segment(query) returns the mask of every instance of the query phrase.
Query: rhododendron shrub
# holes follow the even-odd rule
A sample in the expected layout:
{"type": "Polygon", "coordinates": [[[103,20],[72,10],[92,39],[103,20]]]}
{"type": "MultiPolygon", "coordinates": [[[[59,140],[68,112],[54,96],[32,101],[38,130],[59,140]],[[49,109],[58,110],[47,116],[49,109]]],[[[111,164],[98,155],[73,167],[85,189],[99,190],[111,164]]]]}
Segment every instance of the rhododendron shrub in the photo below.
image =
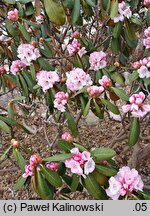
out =
{"type": "MultiPolygon", "coordinates": [[[[5,151],[0,158],[2,162],[11,152],[23,174],[14,186],[16,191],[25,186],[32,185],[34,191],[43,199],[54,199],[59,194],[63,196],[67,193],[86,190],[96,199],[125,199],[144,198],[144,186],[142,178],[136,169],[136,164],[131,163],[121,169],[115,158],[116,153],[113,149],[115,143],[124,139],[128,147],[132,149],[131,158],[139,155],[136,146],[147,155],[150,151],[149,145],[142,147],[138,144],[143,138],[146,142],[149,138],[146,131],[150,116],[150,103],[149,99],[150,87],[150,0],[141,1],[103,0],[97,1],[91,0],[83,1],[77,0],[73,1],[67,0],[60,1],[48,0],[27,0],[2,0],[0,4],[0,56],[1,60],[0,67],[0,97],[11,92],[12,97],[6,108],[0,104],[0,130],[9,135],[11,145],[5,151]],[[117,120],[121,130],[113,134],[110,143],[110,148],[103,148],[104,143],[97,143],[96,147],[91,148],[90,143],[80,143],[78,131],[80,120],[88,116],[90,111],[103,122],[106,118],[113,121],[117,120]],[[33,145],[29,148],[24,139],[24,145],[20,143],[17,134],[18,130],[36,136],[42,128],[42,123],[50,126],[51,119],[57,126],[58,132],[47,153],[50,157],[44,157],[42,152],[35,152],[33,145]],[[40,111],[41,122],[39,122],[38,129],[34,131],[25,123],[25,119],[29,119],[38,108],[41,103],[46,111],[40,111]]],[[[141,156],[141,162],[145,156],[141,156]]]]}

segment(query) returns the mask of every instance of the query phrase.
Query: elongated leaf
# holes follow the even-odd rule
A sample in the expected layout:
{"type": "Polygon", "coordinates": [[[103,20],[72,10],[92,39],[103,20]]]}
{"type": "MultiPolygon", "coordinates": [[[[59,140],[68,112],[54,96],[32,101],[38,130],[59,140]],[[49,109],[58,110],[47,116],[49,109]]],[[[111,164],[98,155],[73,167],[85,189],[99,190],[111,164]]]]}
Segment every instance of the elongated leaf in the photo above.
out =
{"type": "Polygon", "coordinates": [[[66,111],[65,113],[65,117],[67,121],[68,125],[69,128],[73,136],[76,137],[78,133],[78,131],[76,123],[73,116],[72,115],[69,111],[66,111]]]}
{"type": "Polygon", "coordinates": [[[137,118],[132,118],[130,129],[128,141],[128,145],[131,147],[135,145],[137,143],[140,133],[140,128],[139,119],[137,118]]]}
{"type": "Polygon", "coordinates": [[[56,25],[60,26],[64,24],[65,24],[66,19],[65,12],[61,4],[60,4],[54,0],[44,0],[44,4],[45,6],[46,12],[51,22],[55,23],[56,25]]]}
{"type": "Polygon", "coordinates": [[[95,111],[96,116],[100,118],[101,119],[105,118],[104,117],[104,113],[101,109],[101,108],[97,103],[95,99],[94,102],[96,113],[95,111]]]}
{"type": "Polygon", "coordinates": [[[0,157],[0,161],[3,161],[6,157],[10,150],[11,150],[12,146],[9,146],[0,157]]]}
{"type": "Polygon", "coordinates": [[[133,71],[133,72],[130,76],[129,78],[130,82],[135,81],[137,78],[138,80],[139,75],[137,71],[133,71]]]}
{"type": "Polygon", "coordinates": [[[62,185],[62,181],[59,175],[55,172],[43,166],[42,167],[41,171],[42,171],[45,177],[50,184],[57,188],[57,187],[61,187],[62,185]]]}
{"type": "Polygon", "coordinates": [[[71,158],[72,154],[70,153],[63,153],[61,154],[52,156],[44,159],[44,161],[52,162],[56,162],[63,161],[67,159],[71,158]]]}
{"type": "Polygon", "coordinates": [[[11,126],[13,126],[17,124],[17,123],[18,122],[13,119],[6,117],[0,116],[0,120],[1,120],[7,124],[11,126]]]}
{"type": "Polygon", "coordinates": [[[94,176],[93,174],[89,174],[84,180],[85,187],[88,191],[95,199],[99,199],[103,200],[106,199],[106,194],[103,188],[100,186],[99,185],[94,177],[94,176]]]}
{"type": "Polygon", "coordinates": [[[57,142],[59,147],[66,152],[70,152],[70,151],[74,146],[70,143],[64,140],[58,140],[58,142],[57,142]]]}
{"type": "Polygon", "coordinates": [[[96,170],[101,173],[107,176],[115,176],[117,174],[117,170],[112,167],[101,165],[96,165],[96,170]]]}
{"type": "Polygon", "coordinates": [[[105,99],[101,99],[102,103],[108,108],[108,110],[117,115],[119,115],[120,114],[119,110],[117,106],[113,104],[109,101],[105,99]]]}
{"type": "Polygon", "coordinates": [[[115,87],[111,87],[111,88],[115,93],[118,97],[125,101],[129,101],[129,95],[128,97],[123,89],[119,89],[115,87]]]}
{"type": "Polygon", "coordinates": [[[80,0],[75,0],[74,3],[74,5],[73,10],[71,15],[72,17],[72,24],[75,24],[78,20],[80,16],[80,0]]]}
{"type": "Polygon", "coordinates": [[[78,148],[81,152],[86,151],[87,151],[89,150],[82,145],[77,143],[73,143],[74,146],[78,148]]]}
{"type": "Polygon", "coordinates": [[[43,58],[41,56],[39,59],[38,57],[38,61],[43,70],[52,71],[54,70],[53,66],[47,61],[43,58]]]}
{"type": "Polygon", "coordinates": [[[87,4],[92,7],[96,7],[95,2],[95,0],[86,0],[87,4]]]}
{"type": "Polygon", "coordinates": [[[150,8],[148,8],[147,14],[147,18],[146,16],[147,19],[147,23],[149,27],[150,25],[150,8]]]}
{"type": "Polygon", "coordinates": [[[19,149],[13,148],[13,155],[19,166],[22,172],[26,171],[25,170],[26,161],[19,151],[17,150],[19,149]]]}
{"type": "Polygon", "coordinates": [[[73,178],[71,185],[71,192],[75,192],[78,186],[79,182],[79,176],[75,174],[74,173],[73,178]]]}
{"type": "Polygon", "coordinates": [[[116,155],[116,153],[113,149],[109,148],[105,148],[103,147],[101,148],[97,148],[91,152],[92,157],[97,161],[102,160],[106,160],[110,159],[116,155]]]}
{"type": "Polygon", "coordinates": [[[7,133],[11,133],[11,129],[4,121],[0,120],[0,129],[6,132],[7,133]]]}
{"type": "Polygon", "coordinates": [[[20,81],[23,91],[23,95],[26,97],[30,96],[29,95],[29,93],[27,85],[22,75],[20,73],[19,76],[20,81]]]}
{"type": "Polygon", "coordinates": [[[86,117],[88,115],[90,107],[91,101],[91,99],[89,99],[88,103],[87,103],[85,108],[83,112],[83,116],[86,117]]]}
{"type": "Polygon", "coordinates": [[[123,27],[123,23],[122,22],[118,22],[115,26],[113,30],[113,36],[114,38],[118,38],[120,35],[123,27]]]}
{"type": "Polygon", "coordinates": [[[111,11],[110,15],[111,19],[113,19],[117,13],[118,11],[118,0],[113,0],[111,6],[111,11]]]}
{"type": "MultiPolygon", "coordinates": [[[[70,188],[73,180],[73,178],[67,175],[62,176],[63,179],[66,183],[68,186],[69,184],[70,188]]],[[[79,183],[76,190],[79,191],[83,191],[83,186],[79,183]]]]}
{"type": "Polygon", "coordinates": [[[14,190],[17,191],[21,189],[23,186],[24,188],[25,181],[26,183],[26,178],[20,177],[14,186],[14,190]]]}
{"type": "Polygon", "coordinates": [[[26,30],[25,26],[19,23],[19,29],[21,32],[23,36],[26,40],[28,42],[32,41],[31,40],[29,32],[26,30]]]}

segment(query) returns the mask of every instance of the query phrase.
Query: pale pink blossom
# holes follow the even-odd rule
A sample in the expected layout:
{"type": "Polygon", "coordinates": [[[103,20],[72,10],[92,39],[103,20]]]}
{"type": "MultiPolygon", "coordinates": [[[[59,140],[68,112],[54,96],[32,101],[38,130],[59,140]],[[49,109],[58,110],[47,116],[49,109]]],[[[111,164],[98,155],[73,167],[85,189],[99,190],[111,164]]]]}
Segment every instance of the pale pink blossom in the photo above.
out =
{"type": "Polygon", "coordinates": [[[118,12],[113,19],[115,23],[119,22],[119,21],[123,22],[125,18],[129,19],[132,15],[132,11],[130,10],[130,6],[128,6],[123,0],[122,2],[118,4],[118,12]]]}
{"type": "Polygon", "coordinates": [[[135,117],[139,117],[137,118],[145,116],[149,111],[150,113],[150,105],[144,105],[143,103],[145,99],[145,94],[142,92],[138,93],[140,94],[133,94],[129,99],[130,104],[124,105],[123,104],[122,109],[124,113],[131,112],[132,116],[135,117]]]}
{"type": "Polygon", "coordinates": [[[8,73],[7,72],[4,66],[0,66],[0,75],[4,74],[8,73]]]}
{"type": "Polygon", "coordinates": [[[81,46],[79,42],[75,39],[73,39],[72,43],[68,45],[67,44],[67,49],[69,53],[70,56],[77,54],[81,57],[87,52],[85,49],[85,47],[80,48],[82,47],[81,46]]]}
{"type": "Polygon", "coordinates": [[[150,0],[144,0],[144,5],[146,6],[150,6],[150,0]]]}
{"type": "Polygon", "coordinates": [[[10,72],[14,74],[15,76],[16,74],[17,73],[22,70],[22,69],[26,67],[26,65],[20,60],[15,60],[14,62],[13,60],[11,67],[10,68],[10,72]]]}
{"type": "Polygon", "coordinates": [[[17,53],[18,51],[18,58],[20,58],[20,59],[25,65],[29,66],[33,60],[35,61],[36,59],[40,57],[40,55],[39,50],[32,45],[30,44],[21,44],[18,48],[17,53]]]}
{"type": "Polygon", "coordinates": [[[71,133],[67,131],[63,133],[61,137],[63,140],[67,140],[66,141],[71,143],[72,141],[73,143],[73,138],[71,134],[69,134],[71,133]]]}
{"type": "Polygon", "coordinates": [[[89,59],[90,65],[90,69],[96,71],[98,71],[100,69],[105,68],[107,63],[106,62],[106,54],[102,51],[98,52],[94,51],[96,52],[91,53],[89,59]]]}
{"type": "Polygon", "coordinates": [[[59,171],[58,170],[58,163],[52,162],[47,164],[46,163],[46,167],[51,170],[55,172],[59,171]]]}
{"type": "Polygon", "coordinates": [[[55,95],[54,106],[56,108],[60,111],[63,112],[65,112],[66,108],[66,106],[69,100],[69,96],[68,93],[61,92],[57,92],[55,95]]]}
{"type": "Polygon", "coordinates": [[[76,31],[73,33],[73,37],[76,39],[79,39],[80,37],[80,33],[76,31]]]}
{"type": "Polygon", "coordinates": [[[104,91],[104,87],[102,86],[96,86],[94,85],[89,87],[88,86],[87,91],[91,98],[92,97],[94,98],[97,97],[104,91]]]}
{"type": "Polygon", "coordinates": [[[134,68],[135,70],[136,68],[139,75],[140,78],[150,78],[150,57],[146,57],[148,58],[145,58],[133,63],[132,65],[134,68]]]}
{"type": "Polygon", "coordinates": [[[16,9],[9,11],[7,15],[7,17],[8,19],[13,21],[17,21],[19,17],[18,16],[18,10],[16,9]]]}
{"type": "Polygon", "coordinates": [[[36,21],[38,25],[41,25],[43,23],[44,19],[44,15],[42,14],[38,15],[40,16],[36,16],[36,21]]]}
{"type": "Polygon", "coordinates": [[[141,66],[138,70],[139,77],[142,78],[150,78],[150,73],[149,69],[145,66],[141,66]]]}
{"type": "Polygon", "coordinates": [[[143,40],[144,47],[145,45],[146,49],[149,49],[150,47],[150,37],[143,40]]]}
{"type": "Polygon", "coordinates": [[[66,73],[67,78],[66,83],[68,89],[72,91],[76,91],[81,89],[85,86],[88,86],[92,84],[92,81],[90,75],[85,73],[81,68],[75,68],[71,71],[66,73]]]}
{"type": "Polygon", "coordinates": [[[30,165],[26,165],[25,168],[25,173],[21,176],[25,178],[26,178],[33,175],[33,171],[34,167],[30,165]]]}
{"type": "Polygon", "coordinates": [[[138,175],[138,171],[134,169],[130,169],[130,168],[126,166],[121,168],[120,167],[119,171],[116,176],[110,178],[109,181],[109,188],[107,189],[106,190],[107,195],[113,199],[113,200],[117,200],[120,196],[127,196],[131,193],[135,191],[142,191],[144,186],[143,182],[139,174],[138,175]]]}
{"type": "Polygon", "coordinates": [[[150,27],[148,27],[144,32],[145,37],[148,37],[146,38],[150,37],[150,27]]]}
{"type": "Polygon", "coordinates": [[[36,76],[37,82],[38,85],[41,86],[44,92],[49,89],[53,87],[56,83],[60,81],[59,74],[58,76],[57,72],[53,71],[47,71],[41,70],[43,71],[39,71],[36,76]]]}
{"type": "Polygon", "coordinates": [[[99,80],[99,84],[105,88],[106,89],[108,89],[112,84],[112,82],[110,78],[105,75],[100,79],[99,80]]]}
{"type": "Polygon", "coordinates": [[[40,160],[42,160],[40,156],[36,154],[35,154],[31,156],[29,162],[31,166],[35,166],[36,165],[40,162],[42,161],[40,160]]]}
{"type": "Polygon", "coordinates": [[[66,167],[71,169],[71,172],[80,176],[82,175],[85,178],[88,174],[93,172],[95,168],[95,163],[93,159],[92,160],[90,152],[87,152],[85,151],[81,153],[78,148],[74,148],[70,151],[73,155],[73,156],[65,161],[65,165],[66,167]]]}

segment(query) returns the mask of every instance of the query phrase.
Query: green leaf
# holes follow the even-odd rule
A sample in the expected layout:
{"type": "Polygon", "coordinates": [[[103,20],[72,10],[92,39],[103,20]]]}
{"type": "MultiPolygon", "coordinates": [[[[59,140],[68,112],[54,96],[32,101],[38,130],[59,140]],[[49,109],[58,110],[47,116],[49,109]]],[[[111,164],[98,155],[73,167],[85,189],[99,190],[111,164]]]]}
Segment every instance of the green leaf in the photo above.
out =
{"type": "Polygon", "coordinates": [[[64,163],[62,162],[61,161],[58,165],[58,169],[57,173],[61,176],[65,175],[66,169],[66,167],[64,163]]]}
{"type": "Polygon", "coordinates": [[[11,129],[4,121],[0,120],[0,129],[6,132],[7,133],[11,133],[11,129]]]}
{"type": "Polygon", "coordinates": [[[100,118],[101,119],[105,118],[104,117],[104,113],[101,109],[101,108],[97,103],[95,99],[94,102],[96,113],[95,111],[96,116],[100,118]]]}
{"type": "Polygon", "coordinates": [[[118,38],[120,35],[123,27],[123,23],[122,22],[118,22],[115,26],[113,30],[113,36],[114,38],[118,38]]]}
{"type": "Polygon", "coordinates": [[[22,101],[26,99],[24,96],[17,96],[11,101],[22,101]]]}
{"type": "Polygon", "coordinates": [[[106,199],[106,194],[103,188],[101,187],[100,186],[97,182],[96,179],[95,179],[93,174],[89,174],[84,180],[85,187],[88,191],[95,199],[99,199],[102,200],[106,199]]]}
{"type": "Polygon", "coordinates": [[[45,6],[46,12],[51,22],[55,23],[56,25],[60,26],[64,24],[65,24],[66,18],[65,12],[61,4],[60,4],[54,0],[44,0],[44,4],[45,6]]]}
{"type": "Polygon", "coordinates": [[[0,161],[3,161],[6,157],[6,156],[9,152],[11,150],[12,146],[9,146],[0,157],[0,161]]]}
{"type": "Polygon", "coordinates": [[[116,155],[116,153],[113,149],[109,148],[100,147],[102,148],[97,148],[91,152],[92,157],[97,161],[102,160],[106,160],[110,159],[116,155]]]}
{"type": "Polygon", "coordinates": [[[112,37],[111,44],[111,48],[114,54],[118,54],[120,49],[120,44],[118,38],[116,38],[112,37]]]}
{"type": "Polygon", "coordinates": [[[13,155],[19,166],[22,172],[26,171],[25,170],[26,161],[19,151],[17,150],[19,149],[13,148],[13,155]]]}
{"type": "Polygon", "coordinates": [[[76,191],[79,184],[79,176],[75,174],[74,173],[73,178],[71,185],[71,192],[75,192],[76,191]]]}
{"type": "Polygon", "coordinates": [[[94,7],[96,7],[95,2],[95,0],[86,0],[86,2],[89,6],[94,7]]]}
{"type": "Polygon", "coordinates": [[[22,92],[24,96],[28,98],[29,94],[28,88],[23,76],[20,74],[18,74],[21,85],[23,92],[22,92]]]}
{"type": "Polygon", "coordinates": [[[115,93],[118,97],[125,101],[129,101],[129,95],[128,97],[123,89],[119,89],[115,87],[111,87],[111,88],[115,93]]]}
{"type": "Polygon", "coordinates": [[[30,3],[25,4],[25,14],[26,16],[30,16],[34,14],[34,8],[32,2],[28,2],[30,3]]]}
{"type": "Polygon", "coordinates": [[[54,192],[52,187],[50,187],[50,186],[47,182],[42,175],[40,171],[37,171],[37,191],[40,197],[44,200],[52,200],[53,198],[54,192]]]}
{"type": "Polygon", "coordinates": [[[28,42],[32,41],[31,40],[29,32],[26,30],[25,26],[19,23],[19,29],[21,32],[23,36],[26,40],[28,42]]]}
{"type": "MultiPolygon", "coordinates": [[[[63,179],[66,183],[68,186],[69,184],[70,188],[73,180],[72,177],[68,176],[69,175],[65,175],[61,177],[63,178],[63,179]]],[[[83,186],[79,183],[76,190],[79,191],[83,191],[83,186]]]]}
{"type": "Polygon", "coordinates": [[[66,111],[65,113],[65,117],[67,121],[68,125],[68,127],[70,130],[73,136],[76,137],[78,133],[78,131],[76,123],[73,116],[72,115],[69,111],[66,111]]]}
{"type": "Polygon", "coordinates": [[[9,20],[8,20],[5,21],[6,27],[6,28],[9,33],[10,34],[14,37],[19,35],[19,30],[14,22],[13,24],[13,21],[9,20]]]}
{"type": "Polygon", "coordinates": [[[42,171],[45,177],[50,184],[57,188],[57,187],[61,187],[62,185],[62,181],[59,175],[55,172],[43,166],[42,167],[41,171],[42,171]]]}
{"type": "Polygon", "coordinates": [[[72,17],[72,24],[75,24],[78,20],[80,16],[80,0],[75,0],[74,3],[74,5],[73,10],[71,15],[72,17]]]}
{"type": "Polygon", "coordinates": [[[81,152],[86,151],[87,151],[89,150],[82,145],[77,143],[73,143],[74,146],[78,148],[81,152]]]}
{"type": "Polygon", "coordinates": [[[146,17],[148,26],[150,26],[150,8],[148,8],[147,15],[146,17]]]}
{"type": "Polygon", "coordinates": [[[124,80],[125,80],[123,76],[119,73],[118,72],[114,72],[110,74],[112,80],[118,83],[118,84],[122,84],[120,85],[124,84],[124,80]]]}
{"type": "Polygon", "coordinates": [[[54,69],[52,65],[47,61],[41,57],[37,59],[39,60],[38,61],[40,65],[43,70],[52,71],[54,71],[54,69]]]}
{"type": "Polygon", "coordinates": [[[16,4],[16,0],[5,0],[3,1],[9,4],[16,4]]]}
{"type": "Polygon", "coordinates": [[[6,117],[0,116],[0,120],[11,126],[15,126],[17,123],[18,122],[13,119],[6,117]]]}
{"type": "Polygon", "coordinates": [[[111,5],[111,9],[110,18],[113,19],[117,13],[118,11],[118,0],[113,0],[111,5]]]}
{"type": "Polygon", "coordinates": [[[117,170],[112,167],[101,165],[96,165],[96,170],[100,173],[104,174],[104,175],[109,176],[112,177],[110,176],[115,176],[117,174],[117,170]]]}
{"type": "Polygon", "coordinates": [[[140,134],[140,126],[139,119],[134,117],[133,119],[132,117],[131,123],[129,135],[128,142],[129,147],[130,147],[134,146],[137,142],[140,134]]]}
{"type": "Polygon", "coordinates": [[[83,116],[86,117],[88,115],[90,107],[91,102],[91,98],[90,98],[87,104],[86,105],[86,106],[83,112],[83,116]]]}
{"type": "Polygon", "coordinates": [[[14,190],[17,191],[21,189],[23,187],[24,187],[26,180],[26,178],[22,177],[20,177],[14,186],[14,190]]]}
{"type": "Polygon", "coordinates": [[[126,29],[125,27],[127,35],[130,41],[133,41],[137,38],[135,32],[136,32],[135,29],[134,29],[132,24],[128,21],[125,22],[126,29]]]}
{"type": "Polygon", "coordinates": [[[139,75],[136,69],[134,72],[133,70],[133,72],[129,77],[130,82],[135,81],[137,78],[138,80],[139,75]]]}
{"type": "Polygon", "coordinates": [[[56,162],[63,161],[72,157],[72,154],[70,153],[63,153],[61,154],[52,156],[44,159],[44,161],[51,162],[56,162]]]}
{"type": "Polygon", "coordinates": [[[64,140],[59,140],[57,141],[59,148],[60,146],[60,149],[64,150],[66,152],[70,152],[70,151],[74,146],[70,143],[64,140]]]}
{"type": "Polygon", "coordinates": [[[102,102],[108,109],[109,110],[113,113],[117,115],[121,114],[120,113],[118,107],[110,102],[110,101],[107,100],[102,98],[101,100],[102,102]]]}

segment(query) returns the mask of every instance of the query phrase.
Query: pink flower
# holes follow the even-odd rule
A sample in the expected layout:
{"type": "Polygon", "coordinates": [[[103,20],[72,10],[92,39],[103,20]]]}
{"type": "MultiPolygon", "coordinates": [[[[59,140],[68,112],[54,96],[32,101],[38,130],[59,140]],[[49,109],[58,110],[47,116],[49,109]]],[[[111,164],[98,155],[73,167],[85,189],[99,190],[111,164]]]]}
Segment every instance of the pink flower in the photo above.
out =
{"type": "Polygon", "coordinates": [[[140,176],[137,171],[138,170],[132,169],[128,168],[130,167],[125,166],[120,169],[116,176],[110,178],[109,181],[109,188],[107,189],[106,190],[107,195],[113,199],[113,200],[117,200],[120,196],[123,196],[128,195],[134,191],[140,190],[141,192],[143,189],[144,185],[142,180],[140,176]]]}
{"type": "Polygon", "coordinates": [[[146,6],[150,6],[150,0],[144,0],[144,5],[146,6]]]}
{"type": "Polygon", "coordinates": [[[93,172],[95,168],[95,163],[93,159],[92,160],[91,155],[90,153],[85,151],[81,153],[78,148],[73,148],[71,151],[71,152],[73,155],[71,158],[66,160],[65,163],[66,167],[71,169],[71,172],[76,174],[80,176],[87,177],[84,175],[88,175],[88,174],[93,172]]]}
{"type": "Polygon", "coordinates": [[[36,21],[38,25],[41,25],[43,23],[44,19],[44,15],[40,14],[39,16],[36,16],[36,21]]]}
{"type": "Polygon", "coordinates": [[[79,39],[80,37],[80,33],[76,31],[73,33],[73,37],[76,39],[79,39]]]}
{"type": "Polygon", "coordinates": [[[74,68],[73,70],[68,73],[66,73],[67,79],[66,84],[68,89],[72,91],[76,91],[81,89],[85,86],[91,85],[92,83],[91,76],[90,78],[89,74],[87,74],[80,68],[74,68]]]}
{"type": "Polygon", "coordinates": [[[92,96],[94,98],[99,96],[104,90],[104,89],[101,85],[100,87],[98,86],[93,86],[95,85],[91,86],[88,88],[87,87],[87,91],[91,98],[92,96]]]}
{"type": "Polygon", "coordinates": [[[114,23],[116,23],[120,21],[122,21],[120,22],[124,21],[125,18],[129,19],[132,15],[132,13],[130,9],[130,5],[129,7],[123,0],[122,2],[118,4],[118,12],[114,18],[113,17],[114,23]]]}
{"type": "Polygon", "coordinates": [[[70,56],[74,55],[78,53],[78,54],[81,58],[87,51],[86,52],[85,47],[81,48],[80,43],[75,39],[73,39],[72,43],[68,45],[67,44],[67,49],[69,53],[70,56]]]}
{"type": "Polygon", "coordinates": [[[34,167],[30,165],[26,165],[25,168],[25,173],[21,176],[25,178],[26,178],[33,175],[33,171],[34,167]]]}
{"type": "Polygon", "coordinates": [[[140,78],[150,78],[150,69],[149,71],[150,65],[150,57],[146,58],[145,58],[139,61],[133,63],[133,67],[136,69],[137,69],[137,71],[139,75],[140,78]]]}
{"type": "Polygon", "coordinates": [[[46,166],[47,168],[53,170],[51,171],[57,172],[58,170],[58,163],[53,162],[46,164],[46,166]]]}
{"type": "Polygon", "coordinates": [[[58,109],[59,111],[64,112],[65,112],[66,108],[66,106],[69,100],[69,96],[68,93],[60,92],[59,92],[55,94],[54,107],[58,109]]]}
{"type": "Polygon", "coordinates": [[[61,137],[64,141],[65,140],[70,143],[73,142],[73,138],[70,133],[70,132],[67,131],[63,133],[61,137]]]}
{"type": "Polygon", "coordinates": [[[150,48],[150,37],[149,37],[145,39],[144,38],[143,43],[147,50],[148,49],[150,48]]]}
{"type": "Polygon", "coordinates": [[[106,89],[108,89],[112,84],[112,82],[110,78],[105,75],[101,78],[103,79],[99,79],[99,84],[101,85],[106,89]]]}
{"type": "Polygon", "coordinates": [[[4,68],[6,67],[0,66],[0,75],[7,73],[6,69],[4,68]]]}
{"type": "Polygon", "coordinates": [[[18,58],[20,58],[23,63],[28,66],[30,65],[33,60],[35,61],[36,59],[40,57],[40,55],[39,50],[32,45],[30,44],[21,44],[18,48],[17,53],[18,51],[18,58]]]}
{"type": "Polygon", "coordinates": [[[10,68],[11,74],[12,72],[15,76],[16,74],[16,73],[20,71],[27,66],[20,60],[16,60],[12,62],[12,64],[10,68]]]}
{"type": "MultiPolygon", "coordinates": [[[[146,38],[150,37],[150,27],[148,27],[144,32],[145,37],[148,37],[146,38]]],[[[150,2],[150,1],[149,0],[149,2],[150,2]]]]}
{"type": "Polygon", "coordinates": [[[40,160],[42,160],[40,156],[36,154],[35,154],[31,156],[29,161],[31,166],[35,166],[36,165],[40,162],[42,161],[40,160]]]}
{"type": "Polygon", "coordinates": [[[150,73],[149,69],[145,66],[141,66],[138,70],[139,77],[142,78],[150,78],[150,73]]]}
{"type": "Polygon", "coordinates": [[[9,20],[16,21],[18,20],[18,10],[16,9],[9,11],[7,15],[7,17],[9,20]]]}
{"type": "Polygon", "coordinates": [[[101,52],[95,52],[91,53],[89,59],[90,65],[90,69],[95,71],[99,71],[98,70],[103,68],[106,67],[106,54],[104,52],[100,51],[101,52]]]}
{"type": "Polygon", "coordinates": [[[138,93],[140,94],[133,94],[129,99],[130,104],[124,105],[122,107],[123,112],[126,113],[130,111],[133,117],[139,117],[137,118],[145,116],[149,111],[150,113],[150,105],[143,105],[143,103],[145,99],[145,94],[142,92],[138,93]]]}
{"type": "Polygon", "coordinates": [[[39,71],[36,76],[37,80],[37,84],[42,87],[42,88],[44,92],[49,89],[53,87],[56,83],[60,81],[59,77],[57,73],[58,72],[52,71],[47,71],[41,70],[43,71],[39,71]]]}
{"type": "Polygon", "coordinates": [[[138,69],[142,66],[141,65],[139,61],[135,62],[132,64],[132,65],[134,69],[138,69]]]}

